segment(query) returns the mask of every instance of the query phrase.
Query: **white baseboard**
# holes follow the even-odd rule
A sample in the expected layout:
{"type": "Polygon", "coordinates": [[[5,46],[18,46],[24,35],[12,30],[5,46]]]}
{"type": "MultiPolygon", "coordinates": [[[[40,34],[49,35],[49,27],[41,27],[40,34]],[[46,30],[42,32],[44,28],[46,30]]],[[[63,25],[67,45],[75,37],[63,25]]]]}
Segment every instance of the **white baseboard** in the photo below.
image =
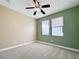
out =
{"type": "Polygon", "coordinates": [[[66,47],[58,45],[53,44],[40,41],[37,41],[37,42],[49,45],[54,46],[61,48],[62,48],[73,51],[78,52],[79,52],[79,49],[77,49],[66,47]]]}
{"type": "MultiPolygon", "coordinates": [[[[49,45],[54,46],[61,48],[62,48],[73,51],[78,52],[79,52],[79,49],[77,49],[66,47],[58,45],[53,44],[40,41],[36,41],[37,42],[49,45]]],[[[34,41],[30,41],[32,42],[29,42],[21,44],[14,46],[13,46],[6,48],[0,49],[0,52],[8,50],[15,48],[26,45],[36,42],[34,41]]]]}
{"type": "Polygon", "coordinates": [[[21,44],[14,46],[13,46],[6,48],[0,49],[0,52],[12,49],[18,47],[30,44],[36,42],[34,41],[30,41],[32,42],[28,42],[21,44]]]}

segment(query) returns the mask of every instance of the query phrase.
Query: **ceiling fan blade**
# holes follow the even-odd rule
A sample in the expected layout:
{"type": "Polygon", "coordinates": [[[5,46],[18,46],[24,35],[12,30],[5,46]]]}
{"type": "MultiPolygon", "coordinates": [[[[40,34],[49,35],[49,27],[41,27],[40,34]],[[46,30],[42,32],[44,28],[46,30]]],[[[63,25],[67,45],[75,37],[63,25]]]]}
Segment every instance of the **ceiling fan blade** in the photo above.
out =
{"type": "Polygon", "coordinates": [[[46,13],[42,10],[40,11],[44,14],[46,13]]]}
{"type": "Polygon", "coordinates": [[[35,4],[36,2],[36,0],[32,0],[34,1],[35,4]]]}
{"type": "Polygon", "coordinates": [[[36,15],[36,11],[37,12],[36,10],[33,15],[36,15]]]}
{"type": "Polygon", "coordinates": [[[34,9],[36,7],[27,7],[24,9],[34,9]]]}
{"type": "Polygon", "coordinates": [[[42,5],[42,8],[46,8],[50,7],[50,4],[46,4],[48,5],[42,5]]]}
{"type": "Polygon", "coordinates": [[[33,0],[36,6],[39,5],[40,5],[38,1],[37,0],[33,0]]]}

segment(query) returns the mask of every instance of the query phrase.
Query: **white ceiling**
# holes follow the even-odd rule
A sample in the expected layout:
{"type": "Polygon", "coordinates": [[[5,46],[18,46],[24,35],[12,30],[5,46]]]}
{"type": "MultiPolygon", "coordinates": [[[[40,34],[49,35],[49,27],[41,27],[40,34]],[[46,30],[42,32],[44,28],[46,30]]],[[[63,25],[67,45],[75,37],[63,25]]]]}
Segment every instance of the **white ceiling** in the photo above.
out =
{"type": "Polygon", "coordinates": [[[38,13],[34,16],[33,14],[35,10],[34,9],[30,9],[26,10],[25,7],[34,6],[34,4],[33,0],[0,0],[0,4],[12,9],[17,11],[18,12],[22,13],[28,16],[35,18],[39,18],[52,14],[66,9],[79,5],[79,0],[37,0],[39,1],[41,5],[48,4],[50,4],[50,8],[46,8],[42,9],[46,12],[46,15],[44,15],[40,12],[38,13]]]}

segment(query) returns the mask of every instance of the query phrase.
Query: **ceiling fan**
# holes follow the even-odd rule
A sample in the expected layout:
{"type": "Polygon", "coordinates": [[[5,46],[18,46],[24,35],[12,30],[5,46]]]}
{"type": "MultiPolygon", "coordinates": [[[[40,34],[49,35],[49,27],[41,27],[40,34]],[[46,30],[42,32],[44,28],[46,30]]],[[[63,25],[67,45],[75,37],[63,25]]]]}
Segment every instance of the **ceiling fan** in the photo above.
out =
{"type": "Polygon", "coordinates": [[[47,14],[41,9],[44,8],[49,8],[50,6],[50,4],[43,5],[39,5],[41,4],[36,0],[33,0],[33,1],[35,5],[35,7],[27,7],[24,9],[35,9],[35,13],[34,11],[33,15],[36,15],[37,12],[42,12],[40,13],[47,14]]]}

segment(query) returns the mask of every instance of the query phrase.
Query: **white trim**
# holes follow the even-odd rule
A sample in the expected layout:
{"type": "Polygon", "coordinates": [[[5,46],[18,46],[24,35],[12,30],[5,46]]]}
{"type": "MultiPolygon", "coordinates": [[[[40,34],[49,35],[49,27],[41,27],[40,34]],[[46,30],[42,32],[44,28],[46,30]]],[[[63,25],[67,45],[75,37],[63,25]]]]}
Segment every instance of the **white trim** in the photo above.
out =
{"type": "Polygon", "coordinates": [[[0,49],[0,52],[8,50],[15,48],[26,45],[30,44],[35,42],[36,41],[33,41],[29,42],[21,44],[14,46],[13,46],[6,48],[0,49]]]}
{"type": "Polygon", "coordinates": [[[78,52],[79,52],[79,49],[71,48],[58,45],[53,44],[40,41],[37,41],[37,42],[49,45],[54,46],[61,48],[62,48],[73,51],[78,52]]]}

